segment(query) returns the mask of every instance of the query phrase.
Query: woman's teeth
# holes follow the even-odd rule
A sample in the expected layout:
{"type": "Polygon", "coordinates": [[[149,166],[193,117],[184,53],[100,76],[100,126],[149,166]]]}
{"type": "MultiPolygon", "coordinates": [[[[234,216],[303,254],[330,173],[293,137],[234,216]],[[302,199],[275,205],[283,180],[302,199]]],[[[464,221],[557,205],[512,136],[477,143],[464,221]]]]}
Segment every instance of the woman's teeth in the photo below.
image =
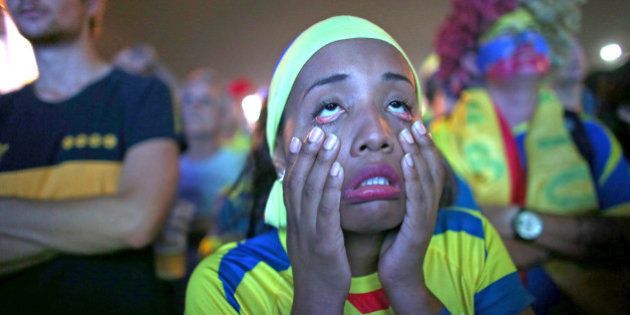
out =
{"type": "Polygon", "coordinates": [[[369,186],[373,185],[386,186],[390,185],[390,184],[389,180],[384,177],[374,177],[363,181],[360,185],[360,187],[369,186]]]}

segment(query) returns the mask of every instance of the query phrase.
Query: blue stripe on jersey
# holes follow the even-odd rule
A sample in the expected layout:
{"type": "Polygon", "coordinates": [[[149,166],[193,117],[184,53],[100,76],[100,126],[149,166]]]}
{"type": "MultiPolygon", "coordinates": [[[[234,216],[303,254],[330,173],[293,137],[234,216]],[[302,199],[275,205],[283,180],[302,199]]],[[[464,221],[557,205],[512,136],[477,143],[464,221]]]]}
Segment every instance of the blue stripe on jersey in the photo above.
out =
{"type": "Polygon", "coordinates": [[[630,167],[626,160],[621,160],[619,164],[615,168],[606,181],[603,186],[597,186],[600,206],[600,209],[604,211],[626,203],[630,203],[630,167]]]}
{"type": "Polygon", "coordinates": [[[513,272],[496,281],[474,295],[475,314],[516,314],[522,312],[524,308],[531,304],[533,299],[524,288],[521,284],[517,273],[513,272]]]}
{"type": "Polygon", "coordinates": [[[462,232],[479,238],[484,240],[484,234],[483,225],[481,219],[467,212],[445,208],[443,208],[438,211],[438,217],[433,235],[438,235],[447,231],[462,232]]]}
{"type": "Polygon", "coordinates": [[[568,299],[557,286],[552,279],[544,269],[543,267],[539,266],[528,269],[526,273],[526,288],[535,299],[533,304],[531,305],[536,315],[537,314],[549,314],[555,306],[568,299]]]}
{"type": "Polygon", "coordinates": [[[235,291],[246,273],[252,270],[256,265],[262,261],[278,272],[286,270],[290,267],[289,259],[280,242],[277,230],[274,230],[239,244],[234,248],[228,251],[222,259],[219,268],[219,277],[224,287],[224,293],[227,300],[237,312],[240,312],[240,306],[235,297],[235,291]]]}
{"type": "Polygon", "coordinates": [[[471,190],[469,185],[459,176],[455,175],[456,184],[457,184],[455,200],[454,199],[453,206],[456,207],[460,207],[479,211],[479,207],[476,202],[473,196],[472,190],[471,190]]]}
{"type": "Polygon", "coordinates": [[[610,140],[601,126],[592,121],[585,120],[583,121],[590,143],[593,147],[595,161],[590,161],[594,164],[595,184],[597,184],[597,179],[601,176],[605,169],[607,163],[610,156],[611,149],[611,145],[610,140]]]}
{"type": "Polygon", "coordinates": [[[524,171],[527,172],[527,165],[528,165],[525,145],[525,141],[527,133],[525,132],[521,132],[523,133],[520,133],[515,136],[515,140],[518,151],[518,155],[520,164],[524,171]]]}
{"type": "Polygon", "coordinates": [[[600,209],[605,210],[625,203],[630,202],[630,167],[627,160],[622,156],[618,163],[602,185],[599,184],[599,178],[602,176],[611,157],[611,140],[604,130],[602,126],[593,121],[585,121],[585,125],[589,137],[590,143],[594,146],[595,156],[594,164],[596,177],[594,181],[598,196],[600,209]]]}

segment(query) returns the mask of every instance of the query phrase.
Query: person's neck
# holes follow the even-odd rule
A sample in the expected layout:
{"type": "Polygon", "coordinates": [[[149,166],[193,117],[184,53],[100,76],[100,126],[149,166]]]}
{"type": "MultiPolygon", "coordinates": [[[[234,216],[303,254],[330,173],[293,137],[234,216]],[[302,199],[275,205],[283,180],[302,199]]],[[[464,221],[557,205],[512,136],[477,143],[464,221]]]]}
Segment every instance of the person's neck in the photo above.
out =
{"type": "Polygon", "coordinates": [[[99,79],[108,73],[111,68],[111,66],[99,57],[88,34],[79,36],[76,40],[51,44],[34,44],[34,50],[38,68],[39,76],[34,85],[37,96],[42,100],[56,102],[65,100],[77,94],[91,83],[99,79]]]}
{"type": "Polygon", "coordinates": [[[201,160],[212,156],[218,151],[219,147],[219,141],[213,137],[192,137],[187,140],[188,144],[187,153],[186,153],[189,158],[193,160],[201,160]]]}
{"type": "Polygon", "coordinates": [[[377,272],[381,246],[384,240],[384,234],[357,234],[348,232],[344,232],[344,238],[346,251],[351,271],[353,277],[368,275],[377,272]]]}
{"type": "Polygon", "coordinates": [[[538,101],[538,94],[540,87],[540,80],[530,78],[516,79],[497,82],[488,82],[487,87],[489,93],[495,105],[503,116],[510,127],[529,121],[532,117],[537,107],[538,101]]]}

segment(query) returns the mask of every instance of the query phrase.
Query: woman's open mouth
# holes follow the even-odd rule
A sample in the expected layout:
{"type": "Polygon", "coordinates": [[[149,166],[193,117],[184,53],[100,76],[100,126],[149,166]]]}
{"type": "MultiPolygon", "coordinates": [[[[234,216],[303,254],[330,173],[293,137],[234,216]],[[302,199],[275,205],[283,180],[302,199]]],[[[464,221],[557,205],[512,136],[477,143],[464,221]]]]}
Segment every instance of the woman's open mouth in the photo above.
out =
{"type": "Polygon", "coordinates": [[[395,170],[387,163],[369,165],[360,169],[357,173],[347,184],[344,190],[343,198],[350,203],[360,203],[381,200],[399,199],[401,191],[399,185],[399,177],[395,170]]]}

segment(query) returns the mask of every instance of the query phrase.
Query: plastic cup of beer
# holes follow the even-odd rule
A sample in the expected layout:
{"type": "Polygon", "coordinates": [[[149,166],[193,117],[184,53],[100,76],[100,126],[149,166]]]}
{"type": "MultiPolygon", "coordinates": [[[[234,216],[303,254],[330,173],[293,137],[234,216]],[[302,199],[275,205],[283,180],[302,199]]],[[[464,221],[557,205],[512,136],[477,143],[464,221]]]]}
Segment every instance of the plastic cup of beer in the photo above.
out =
{"type": "Polygon", "coordinates": [[[166,223],[154,245],[155,269],[158,278],[166,280],[174,280],[183,278],[186,274],[186,267],[187,263],[186,259],[187,251],[187,236],[194,213],[195,207],[193,203],[185,200],[178,200],[175,205],[168,218],[166,223]]]}

